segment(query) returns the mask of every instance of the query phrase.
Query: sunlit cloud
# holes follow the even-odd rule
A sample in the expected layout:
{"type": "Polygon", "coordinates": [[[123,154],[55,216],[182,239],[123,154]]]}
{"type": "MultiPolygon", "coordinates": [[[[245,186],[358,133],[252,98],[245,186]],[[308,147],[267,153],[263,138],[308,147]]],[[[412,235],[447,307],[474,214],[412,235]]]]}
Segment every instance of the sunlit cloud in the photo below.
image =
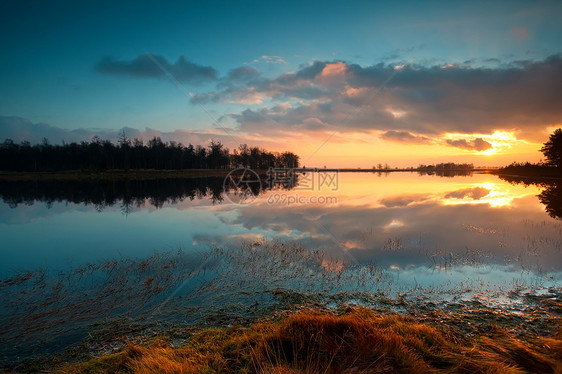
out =
{"type": "Polygon", "coordinates": [[[401,118],[406,115],[406,111],[390,108],[386,110],[395,118],[401,118]]]}
{"type": "Polygon", "coordinates": [[[429,138],[424,136],[418,135],[413,134],[407,131],[400,131],[390,130],[380,134],[379,137],[384,140],[389,141],[406,143],[425,144],[431,144],[432,140],[429,138]]]}
{"type": "Polygon", "coordinates": [[[388,230],[398,228],[404,226],[404,224],[403,222],[399,220],[393,219],[392,221],[385,226],[384,227],[385,230],[388,230]]]}
{"type": "Polygon", "coordinates": [[[486,141],[480,137],[477,137],[470,140],[464,139],[446,139],[446,143],[451,146],[471,151],[483,152],[492,148],[492,144],[486,141]]]}
{"type": "Polygon", "coordinates": [[[267,100],[267,95],[257,92],[253,92],[255,93],[247,93],[238,97],[239,96],[235,94],[229,99],[225,100],[226,103],[249,105],[261,104],[266,98],[267,100]]]}
{"type": "Polygon", "coordinates": [[[492,207],[501,207],[512,206],[514,199],[520,199],[527,196],[533,195],[533,193],[529,191],[521,191],[518,189],[508,189],[505,185],[501,186],[495,183],[489,182],[476,184],[472,187],[452,192],[445,194],[441,200],[441,203],[445,205],[474,204],[486,204],[492,207]]]}
{"type": "Polygon", "coordinates": [[[490,155],[507,151],[513,147],[516,143],[526,143],[526,141],[517,138],[514,132],[500,131],[496,131],[491,134],[445,134],[444,139],[447,145],[456,147],[470,151],[474,151],[484,155],[490,155]]]}
{"type": "Polygon", "coordinates": [[[321,73],[321,76],[325,77],[334,76],[339,76],[345,74],[347,70],[347,64],[344,64],[346,63],[339,61],[341,62],[326,64],[325,66],[321,73]]]}
{"type": "Polygon", "coordinates": [[[365,95],[368,91],[368,89],[363,87],[361,88],[355,88],[347,86],[343,93],[349,97],[360,97],[365,95]]]}
{"type": "MultiPolygon", "coordinates": [[[[290,149],[305,158],[313,153],[319,164],[334,167],[365,166],[372,163],[394,161],[402,166],[460,160],[491,165],[523,160],[538,161],[540,145],[548,135],[547,130],[561,122],[562,60],[557,54],[542,61],[521,61],[511,64],[498,64],[494,68],[440,63],[433,65],[395,64],[379,64],[363,66],[346,61],[314,61],[295,70],[268,76],[248,65],[229,70],[223,77],[217,77],[212,68],[180,62],[173,64],[165,61],[172,73],[176,71],[187,80],[197,81],[196,74],[211,77],[215,89],[190,93],[190,101],[209,112],[225,108],[217,117],[221,127],[226,128],[240,142],[258,139],[274,150],[290,149]],[[473,157],[490,160],[479,161],[473,157]]],[[[163,73],[147,67],[145,57],[132,60],[106,60],[104,73],[161,78],[163,73]]],[[[193,137],[192,133],[222,136],[221,132],[184,130],[167,131],[162,137],[175,136],[177,141],[200,141],[202,136],[193,137]]],[[[66,141],[86,139],[91,132],[81,129],[69,135],[66,141]]],[[[147,129],[137,136],[149,136],[157,131],[147,129]]],[[[264,56],[259,61],[276,60],[272,56],[264,56]]],[[[65,134],[59,132],[55,139],[59,139],[65,134]]],[[[117,131],[106,131],[110,137],[117,131]]]]}
{"type": "Polygon", "coordinates": [[[495,153],[506,149],[511,141],[499,138],[498,133],[507,133],[517,128],[520,139],[533,139],[547,127],[559,122],[562,111],[559,105],[562,80],[562,59],[556,55],[541,61],[519,62],[513,65],[500,65],[495,68],[465,67],[461,68],[454,64],[431,66],[407,65],[400,66],[379,64],[365,67],[344,61],[316,61],[293,72],[285,73],[273,78],[261,78],[229,89],[196,96],[194,100],[206,99],[212,102],[245,103],[249,104],[268,103],[260,108],[245,109],[228,114],[241,131],[258,131],[264,134],[273,134],[281,130],[292,131],[300,127],[307,118],[316,118],[344,132],[355,131],[402,131],[433,138],[451,146],[477,152],[495,153]],[[272,110],[279,102],[291,101],[295,105],[280,116],[272,110]]]}

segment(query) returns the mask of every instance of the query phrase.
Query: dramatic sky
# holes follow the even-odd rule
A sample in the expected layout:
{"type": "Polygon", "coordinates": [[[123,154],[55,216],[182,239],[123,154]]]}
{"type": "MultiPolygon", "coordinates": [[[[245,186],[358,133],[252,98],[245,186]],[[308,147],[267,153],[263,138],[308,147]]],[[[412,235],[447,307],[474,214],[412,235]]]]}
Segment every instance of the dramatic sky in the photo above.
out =
{"type": "Polygon", "coordinates": [[[0,2],[0,139],[39,142],[46,137],[53,143],[87,140],[96,134],[113,140],[122,128],[128,136],[146,139],[156,136],[185,143],[203,144],[214,138],[232,148],[243,142],[276,151],[290,150],[299,154],[305,166],[370,167],[380,162],[397,167],[447,161],[472,162],[478,165],[503,165],[515,160],[537,161],[542,157],[538,150],[554,128],[562,127],[562,2],[532,1],[409,2],[343,1],[285,2],[223,1],[145,2],[7,1],[0,2]]]}

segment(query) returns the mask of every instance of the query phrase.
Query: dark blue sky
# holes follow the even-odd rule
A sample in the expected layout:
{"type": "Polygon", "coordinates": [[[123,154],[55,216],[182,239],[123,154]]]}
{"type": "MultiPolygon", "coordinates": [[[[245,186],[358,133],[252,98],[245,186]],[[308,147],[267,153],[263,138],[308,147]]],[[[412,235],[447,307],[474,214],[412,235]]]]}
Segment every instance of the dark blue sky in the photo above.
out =
{"type": "MultiPolygon", "coordinates": [[[[5,1],[0,6],[0,19],[2,55],[0,62],[0,115],[4,116],[1,127],[22,130],[13,118],[70,130],[99,128],[115,130],[125,127],[143,130],[147,127],[160,131],[188,130],[200,133],[215,132],[226,126],[243,138],[253,135],[265,141],[270,134],[265,129],[272,127],[277,131],[283,122],[277,116],[249,129],[241,114],[253,112],[271,114],[278,106],[309,112],[311,105],[326,104],[330,99],[313,94],[309,82],[292,81],[292,88],[284,83],[282,96],[272,82],[286,74],[298,72],[315,62],[340,62],[366,70],[379,66],[445,67],[504,71],[520,60],[518,68],[558,55],[562,46],[562,2],[377,2],[371,1],[259,2],[252,1],[150,2],[83,2],[5,1]],[[229,72],[240,67],[251,67],[246,73],[255,75],[237,81],[228,76],[229,72]],[[213,100],[193,100],[193,95],[213,95],[213,100]],[[301,94],[307,84],[308,96],[301,94]]],[[[372,130],[412,131],[413,135],[441,135],[447,132],[487,133],[483,130],[434,128],[419,125],[414,115],[407,124],[373,125],[372,130]]],[[[308,124],[318,120],[331,129],[360,119],[351,116],[340,119],[311,114],[299,117],[301,131],[319,130],[308,124]]],[[[358,89],[362,86],[349,80],[345,84],[315,83],[317,91],[358,89]]],[[[390,113],[412,113],[411,102],[398,104],[390,98],[384,110],[390,113]]],[[[363,124],[340,131],[365,131],[369,126],[363,124]]],[[[493,130],[510,130],[507,125],[499,126],[494,118],[493,130]]],[[[542,124],[543,130],[555,122],[550,116],[542,124]]],[[[416,95],[432,95],[428,90],[419,90],[416,95]]],[[[286,131],[295,131],[293,119],[286,131]]]]}

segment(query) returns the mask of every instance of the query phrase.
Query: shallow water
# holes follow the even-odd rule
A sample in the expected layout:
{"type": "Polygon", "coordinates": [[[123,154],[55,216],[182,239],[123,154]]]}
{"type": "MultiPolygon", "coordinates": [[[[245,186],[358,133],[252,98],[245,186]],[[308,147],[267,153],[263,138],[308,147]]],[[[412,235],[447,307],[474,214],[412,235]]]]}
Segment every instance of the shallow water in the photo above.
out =
{"type": "Polygon", "coordinates": [[[1,355],[8,359],[59,352],[83,341],[103,321],[122,317],[147,325],[184,326],[219,315],[256,315],[276,309],[277,305],[318,301],[325,303],[356,302],[373,305],[382,299],[408,296],[426,301],[478,299],[490,305],[507,305],[526,292],[539,293],[560,289],[562,272],[562,222],[555,218],[556,206],[545,206],[544,187],[511,184],[495,176],[483,174],[445,177],[407,173],[314,173],[298,176],[298,184],[253,190],[250,198],[223,191],[223,178],[124,182],[1,182],[0,191],[1,282],[0,293],[4,302],[0,311],[4,331],[0,334],[1,355]]]}

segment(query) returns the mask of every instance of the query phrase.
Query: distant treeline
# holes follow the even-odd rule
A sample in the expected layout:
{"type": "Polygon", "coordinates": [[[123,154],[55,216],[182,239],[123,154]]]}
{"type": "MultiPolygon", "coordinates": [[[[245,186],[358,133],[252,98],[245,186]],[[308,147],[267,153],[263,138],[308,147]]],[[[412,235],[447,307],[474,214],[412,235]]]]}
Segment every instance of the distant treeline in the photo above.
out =
{"type": "Polygon", "coordinates": [[[562,169],[555,166],[551,164],[545,163],[537,163],[535,164],[527,162],[525,163],[520,163],[515,162],[505,167],[500,168],[498,171],[501,174],[519,175],[523,176],[534,177],[558,177],[562,176],[562,169]]]}
{"type": "Polygon", "coordinates": [[[53,171],[72,170],[147,169],[175,170],[184,169],[225,169],[247,167],[252,169],[285,168],[295,168],[299,166],[299,157],[291,152],[270,152],[258,147],[250,147],[245,144],[231,151],[219,141],[212,141],[205,147],[200,145],[194,146],[190,144],[186,146],[175,141],[165,142],[159,137],[155,137],[146,143],[139,139],[130,139],[123,133],[115,144],[108,140],[103,140],[96,136],[89,142],[85,141],[53,145],[45,138],[41,144],[33,145],[26,141],[17,144],[9,138],[0,144],[0,170],[9,171],[53,171]]]}
{"type": "Polygon", "coordinates": [[[455,170],[473,170],[475,166],[471,163],[459,163],[461,164],[453,163],[439,163],[441,164],[429,165],[425,165],[421,164],[418,166],[418,170],[438,171],[455,170]]]}

